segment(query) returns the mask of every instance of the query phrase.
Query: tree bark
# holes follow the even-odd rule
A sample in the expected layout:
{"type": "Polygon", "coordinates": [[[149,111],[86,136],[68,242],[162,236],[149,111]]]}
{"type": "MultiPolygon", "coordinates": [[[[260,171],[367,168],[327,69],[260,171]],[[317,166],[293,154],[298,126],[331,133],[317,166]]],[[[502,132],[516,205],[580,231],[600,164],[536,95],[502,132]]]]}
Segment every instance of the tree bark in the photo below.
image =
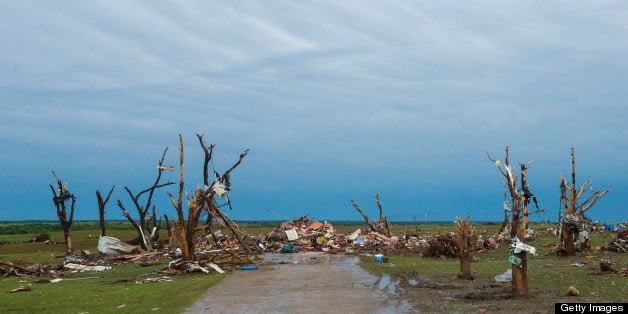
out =
{"type": "Polygon", "coordinates": [[[110,190],[106,198],[104,200],[99,190],[96,191],[97,201],[98,201],[99,215],[99,223],[101,230],[101,236],[105,236],[106,234],[105,213],[105,208],[108,201],[115,187],[115,184],[110,190]]]}

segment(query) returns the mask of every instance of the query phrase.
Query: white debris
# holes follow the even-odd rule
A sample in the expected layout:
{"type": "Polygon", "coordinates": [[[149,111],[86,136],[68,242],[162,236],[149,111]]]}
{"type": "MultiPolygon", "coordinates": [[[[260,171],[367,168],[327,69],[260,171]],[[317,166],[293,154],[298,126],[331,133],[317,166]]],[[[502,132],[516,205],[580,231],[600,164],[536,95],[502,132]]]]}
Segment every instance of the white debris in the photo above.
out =
{"type": "Polygon", "coordinates": [[[70,263],[66,263],[63,267],[72,271],[70,272],[84,272],[88,271],[95,272],[100,272],[113,269],[109,266],[91,266],[78,264],[70,263]]]}
{"type": "Polygon", "coordinates": [[[219,179],[220,178],[216,178],[213,185],[212,189],[216,195],[222,198],[225,198],[227,195],[227,190],[226,186],[221,183],[219,179]]]}
{"type": "Polygon", "coordinates": [[[286,230],[285,232],[287,236],[289,241],[293,241],[298,239],[299,238],[296,230],[294,228],[292,229],[286,230]]]}
{"type": "Polygon", "coordinates": [[[508,269],[507,271],[499,275],[496,275],[494,278],[495,281],[500,282],[510,282],[512,279],[512,269],[508,269]]]}
{"type": "Polygon", "coordinates": [[[357,230],[352,233],[352,234],[348,236],[348,239],[352,241],[356,240],[357,238],[361,233],[361,229],[357,229],[357,230]]]}
{"type": "Polygon", "coordinates": [[[215,270],[219,273],[222,274],[226,272],[217,265],[213,263],[209,263],[208,266],[209,266],[215,270]]]}
{"type": "Polygon", "coordinates": [[[515,236],[514,241],[515,242],[511,245],[511,249],[512,247],[514,253],[528,252],[534,255],[536,255],[536,248],[532,246],[526,244],[522,242],[516,237],[515,236]]]}
{"type": "Polygon", "coordinates": [[[107,236],[100,236],[98,244],[98,251],[105,254],[110,255],[117,255],[130,254],[139,249],[134,246],[127,244],[116,238],[107,236]]]}

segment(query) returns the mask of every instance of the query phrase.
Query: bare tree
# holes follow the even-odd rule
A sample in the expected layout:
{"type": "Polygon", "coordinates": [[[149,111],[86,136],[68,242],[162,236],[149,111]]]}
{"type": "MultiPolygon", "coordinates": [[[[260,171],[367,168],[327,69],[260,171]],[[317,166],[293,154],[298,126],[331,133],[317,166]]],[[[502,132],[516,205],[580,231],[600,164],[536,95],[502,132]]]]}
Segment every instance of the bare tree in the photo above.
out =
{"type": "Polygon", "coordinates": [[[590,178],[579,188],[576,188],[575,157],[574,147],[571,147],[571,184],[568,184],[564,176],[560,175],[560,191],[561,191],[559,216],[560,218],[560,211],[564,210],[564,218],[563,216],[560,223],[561,235],[561,246],[557,251],[561,254],[573,256],[576,250],[574,242],[575,238],[580,232],[587,220],[585,213],[595,205],[595,203],[608,193],[610,189],[602,191],[593,191],[590,178]],[[589,190],[589,195],[585,198],[582,196],[589,190]]]}
{"type": "Polygon", "coordinates": [[[375,196],[375,201],[378,207],[379,211],[379,218],[378,222],[370,220],[368,216],[363,212],[355,200],[351,200],[351,203],[365,220],[365,221],[371,230],[384,235],[389,238],[391,235],[389,228],[389,222],[383,214],[383,209],[381,203],[379,199],[379,191],[375,196]]]}
{"type": "Polygon", "coordinates": [[[58,218],[64,233],[64,241],[66,245],[66,255],[73,255],[73,247],[71,233],[70,229],[73,222],[76,197],[68,191],[66,183],[64,185],[53,170],[52,173],[57,182],[57,189],[54,188],[53,185],[49,185],[53,194],[53,202],[56,208],[58,218]],[[68,217],[66,201],[71,200],[70,213],[68,217]]]}
{"type": "Polygon", "coordinates": [[[119,199],[117,201],[117,206],[121,209],[123,214],[134,227],[137,232],[140,239],[140,243],[143,250],[152,251],[153,245],[157,243],[158,237],[158,232],[161,222],[157,220],[155,208],[152,204],[152,199],[155,191],[160,188],[174,184],[174,182],[168,182],[160,184],[163,171],[167,170],[171,171],[175,168],[163,164],[168,147],[166,147],[158,163],[157,168],[158,173],[154,182],[151,186],[143,190],[136,194],[133,193],[129,187],[125,186],[124,188],[131,200],[138,214],[139,222],[132,217],[119,199]],[[147,193],[147,197],[142,205],[140,198],[147,193]],[[152,208],[152,216],[147,215],[152,208]],[[152,227],[148,224],[149,220],[152,222],[152,227]]]}
{"type": "Polygon", "coordinates": [[[101,194],[99,190],[96,191],[96,195],[98,203],[99,215],[99,219],[101,231],[101,236],[105,236],[106,234],[105,213],[105,208],[108,201],[115,187],[115,184],[110,190],[105,199],[103,199],[101,194]]]}
{"type": "Polygon", "coordinates": [[[473,279],[471,272],[471,257],[470,252],[472,248],[475,237],[475,227],[471,225],[470,220],[470,216],[468,215],[464,224],[461,220],[460,217],[456,217],[456,222],[457,226],[455,230],[458,236],[458,249],[459,247],[458,257],[460,261],[460,267],[461,271],[457,278],[466,279],[473,279]]]}
{"type": "MultiPolygon", "coordinates": [[[[507,145],[505,148],[505,157],[503,167],[499,160],[493,158],[487,153],[488,159],[494,162],[502,176],[503,181],[509,193],[510,197],[510,224],[511,228],[510,235],[515,243],[520,240],[523,241],[525,237],[525,232],[528,226],[528,217],[531,213],[528,210],[528,205],[532,199],[538,208],[536,198],[530,191],[527,181],[527,171],[530,163],[526,164],[520,164],[521,181],[518,188],[517,185],[518,177],[514,175],[514,170],[509,161],[509,149],[507,145]]],[[[529,295],[527,269],[527,258],[526,251],[520,251],[511,256],[513,278],[512,281],[512,289],[515,294],[521,296],[525,296],[529,295]]]]}

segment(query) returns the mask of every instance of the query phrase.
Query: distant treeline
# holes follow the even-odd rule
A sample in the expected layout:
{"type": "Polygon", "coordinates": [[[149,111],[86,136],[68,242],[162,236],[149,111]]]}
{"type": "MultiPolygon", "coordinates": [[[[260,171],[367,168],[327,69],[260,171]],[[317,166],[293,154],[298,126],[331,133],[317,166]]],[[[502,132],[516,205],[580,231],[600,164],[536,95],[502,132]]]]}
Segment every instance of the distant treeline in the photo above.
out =
{"type": "MultiPolygon", "coordinates": [[[[22,221],[18,222],[0,222],[0,235],[34,234],[41,232],[48,232],[63,231],[59,223],[60,222],[48,221],[22,221]]],[[[99,230],[100,228],[98,221],[75,221],[71,227],[71,231],[84,230],[99,230]]],[[[126,230],[133,229],[133,227],[130,223],[122,221],[108,222],[106,224],[107,230],[126,230]]]]}
{"type": "MultiPolygon", "coordinates": [[[[0,235],[33,234],[41,232],[48,232],[63,231],[58,221],[5,221],[0,223],[0,235]]],[[[271,227],[278,226],[285,221],[282,221],[243,220],[235,222],[241,227],[271,227]]],[[[71,228],[71,231],[82,230],[100,230],[99,221],[75,221],[71,228]]],[[[127,221],[119,220],[113,220],[106,223],[107,230],[132,230],[133,226],[127,221]]],[[[364,221],[334,220],[328,221],[333,225],[340,225],[353,226],[364,225],[364,221]]],[[[426,222],[418,221],[415,224],[422,225],[428,224],[433,225],[451,225],[454,221],[430,221],[426,222]]],[[[391,224],[396,225],[413,225],[415,221],[392,221],[391,224]]],[[[496,224],[499,222],[485,221],[476,221],[477,224],[496,224]]]]}
{"type": "MultiPolygon", "coordinates": [[[[0,223],[0,235],[33,234],[41,232],[50,232],[63,231],[58,221],[6,221],[0,223]]],[[[285,221],[258,221],[250,220],[248,221],[235,221],[241,227],[269,227],[278,226],[285,221]]],[[[100,230],[99,221],[75,221],[71,227],[71,231],[84,230],[100,230]]],[[[120,220],[121,221],[107,221],[106,226],[107,230],[130,230],[134,228],[129,222],[120,220]]],[[[356,225],[363,225],[365,221],[351,221],[345,220],[339,221],[330,220],[331,225],[346,225],[351,226],[356,225]]],[[[393,224],[410,225],[414,222],[406,221],[401,221],[397,222],[390,222],[393,224]]],[[[440,221],[434,221],[427,224],[451,224],[454,222],[440,221]]],[[[416,222],[419,224],[425,224],[425,222],[416,222]]]]}

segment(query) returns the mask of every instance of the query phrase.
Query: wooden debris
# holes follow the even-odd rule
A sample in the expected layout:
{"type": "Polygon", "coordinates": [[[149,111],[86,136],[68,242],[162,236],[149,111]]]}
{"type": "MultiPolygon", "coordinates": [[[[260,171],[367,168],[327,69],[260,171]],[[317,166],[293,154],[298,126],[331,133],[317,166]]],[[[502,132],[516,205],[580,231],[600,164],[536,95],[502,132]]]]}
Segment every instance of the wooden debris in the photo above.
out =
{"type": "Polygon", "coordinates": [[[20,286],[20,287],[7,291],[10,293],[20,292],[27,291],[31,291],[32,289],[32,283],[30,283],[25,286],[20,286]]]}

